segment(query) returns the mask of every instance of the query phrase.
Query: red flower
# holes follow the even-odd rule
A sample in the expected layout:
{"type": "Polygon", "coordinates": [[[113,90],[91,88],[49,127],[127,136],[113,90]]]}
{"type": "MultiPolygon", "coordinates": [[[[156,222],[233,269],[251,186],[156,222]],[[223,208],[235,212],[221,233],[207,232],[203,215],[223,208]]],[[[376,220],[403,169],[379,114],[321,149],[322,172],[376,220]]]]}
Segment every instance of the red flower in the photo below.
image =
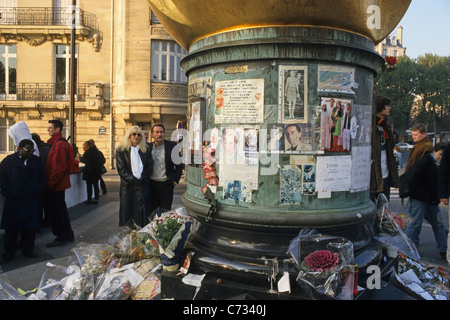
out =
{"type": "Polygon", "coordinates": [[[319,250],[312,253],[305,258],[304,262],[307,267],[311,270],[317,272],[321,272],[328,271],[333,269],[339,265],[339,258],[338,254],[336,254],[328,250],[319,250]]]}
{"type": "Polygon", "coordinates": [[[395,57],[391,56],[386,56],[385,59],[386,63],[390,66],[395,66],[396,62],[397,64],[397,59],[395,57]]]}

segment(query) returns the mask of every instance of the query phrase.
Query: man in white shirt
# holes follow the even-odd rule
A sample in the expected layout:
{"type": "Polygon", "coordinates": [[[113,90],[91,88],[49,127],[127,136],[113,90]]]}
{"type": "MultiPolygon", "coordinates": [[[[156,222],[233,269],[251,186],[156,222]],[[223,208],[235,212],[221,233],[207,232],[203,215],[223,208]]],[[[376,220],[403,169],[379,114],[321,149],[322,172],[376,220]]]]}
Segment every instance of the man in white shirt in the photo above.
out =
{"type": "Polygon", "coordinates": [[[152,212],[158,208],[169,210],[171,209],[173,200],[174,188],[179,182],[182,174],[183,166],[182,164],[175,164],[172,159],[171,156],[173,148],[177,145],[175,142],[164,139],[165,129],[162,124],[157,124],[152,127],[151,134],[154,141],[149,145],[153,160],[153,171],[150,177],[150,187],[152,198],[152,212]]]}

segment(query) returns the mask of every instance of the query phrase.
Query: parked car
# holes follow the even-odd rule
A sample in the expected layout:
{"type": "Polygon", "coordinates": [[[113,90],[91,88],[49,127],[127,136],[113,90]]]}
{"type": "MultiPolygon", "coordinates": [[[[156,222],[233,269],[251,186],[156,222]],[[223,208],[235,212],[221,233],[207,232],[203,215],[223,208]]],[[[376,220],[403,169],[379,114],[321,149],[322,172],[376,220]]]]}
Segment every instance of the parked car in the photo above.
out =
{"type": "Polygon", "coordinates": [[[410,151],[413,147],[413,145],[406,143],[397,143],[396,146],[398,147],[400,152],[410,151]]]}

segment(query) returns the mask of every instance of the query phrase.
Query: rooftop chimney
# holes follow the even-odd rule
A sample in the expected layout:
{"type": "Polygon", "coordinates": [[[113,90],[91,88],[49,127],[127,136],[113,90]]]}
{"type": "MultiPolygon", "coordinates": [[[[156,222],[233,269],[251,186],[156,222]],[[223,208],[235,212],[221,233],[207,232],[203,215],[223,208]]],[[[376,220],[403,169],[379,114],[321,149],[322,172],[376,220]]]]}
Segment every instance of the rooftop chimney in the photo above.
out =
{"type": "Polygon", "coordinates": [[[401,26],[399,26],[397,30],[397,36],[398,44],[401,46],[403,46],[402,42],[403,34],[403,27],[401,26]]]}

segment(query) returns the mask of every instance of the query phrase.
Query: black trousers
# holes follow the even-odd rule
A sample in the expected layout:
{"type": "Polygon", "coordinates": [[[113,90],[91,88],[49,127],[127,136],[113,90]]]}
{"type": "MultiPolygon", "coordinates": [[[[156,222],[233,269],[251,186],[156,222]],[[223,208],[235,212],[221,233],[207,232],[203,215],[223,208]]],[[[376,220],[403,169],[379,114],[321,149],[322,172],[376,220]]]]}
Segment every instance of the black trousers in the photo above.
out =
{"type": "Polygon", "coordinates": [[[171,210],[173,200],[174,190],[174,186],[172,182],[168,180],[166,181],[154,181],[150,181],[151,205],[151,212],[160,207],[161,209],[171,210]]]}
{"type": "Polygon", "coordinates": [[[74,235],[71,225],[68,211],[67,206],[65,200],[65,190],[57,191],[53,191],[48,188],[45,188],[45,209],[49,217],[51,228],[53,233],[56,237],[56,240],[65,241],[73,241],[74,235]]]}
{"type": "Polygon", "coordinates": [[[29,254],[34,253],[34,247],[35,235],[36,231],[33,229],[24,229],[20,230],[16,229],[6,229],[4,236],[4,252],[3,257],[7,259],[11,259],[14,257],[15,253],[20,248],[24,254],[29,254]],[[21,238],[19,242],[17,241],[19,233],[21,233],[21,238]]]}
{"type": "Polygon", "coordinates": [[[103,193],[106,194],[107,192],[107,188],[105,183],[103,179],[104,178],[100,178],[100,186],[103,193]]]}
{"type": "Polygon", "coordinates": [[[91,201],[92,199],[92,188],[94,191],[95,200],[99,200],[99,180],[86,180],[87,193],[87,197],[88,201],[91,201]]]}

